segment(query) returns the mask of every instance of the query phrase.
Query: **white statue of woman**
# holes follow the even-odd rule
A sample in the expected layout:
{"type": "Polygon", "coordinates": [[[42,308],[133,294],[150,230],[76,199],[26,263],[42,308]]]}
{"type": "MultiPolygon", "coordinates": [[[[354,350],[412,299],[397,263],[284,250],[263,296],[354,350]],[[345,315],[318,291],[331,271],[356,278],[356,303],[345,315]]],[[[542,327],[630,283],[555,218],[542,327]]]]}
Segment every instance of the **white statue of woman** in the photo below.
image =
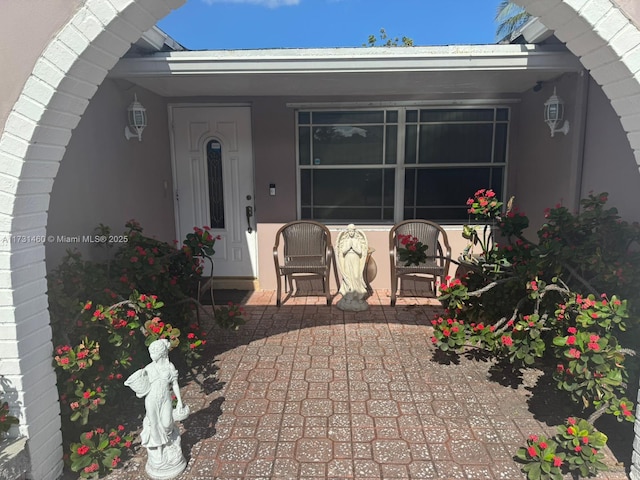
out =
{"type": "Polygon", "coordinates": [[[347,228],[338,235],[337,242],[337,257],[342,279],[339,291],[342,295],[336,306],[342,310],[351,311],[362,311],[367,309],[368,305],[365,299],[367,295],[367,288],[364,279],[364,270],[366,262],[368,250],[368,242],[365,235],[351,223],[347,228]]]}
{"type": "Polygon", "coordinates": [[[141,443],[147,449],[148,457],[146,468],[146,472],[152,479],[165,480],[177,477],[187,467],[181,448],[180,434],[175,422],[185,419],[189,413],[189,407],[183,405],[178,383],[178,373],[175,367],[169,360],[168,355],[171,343],[166,339],[160,339],[151,343],[148,348],[152,362],[142,369],[138,370],[126,380],[124,384],[133,389],[139,399],[144,397],[146,413],[141,434],[141,443]],[[173,410],[171,392],[175,395],[178,403],[173,410]]]}

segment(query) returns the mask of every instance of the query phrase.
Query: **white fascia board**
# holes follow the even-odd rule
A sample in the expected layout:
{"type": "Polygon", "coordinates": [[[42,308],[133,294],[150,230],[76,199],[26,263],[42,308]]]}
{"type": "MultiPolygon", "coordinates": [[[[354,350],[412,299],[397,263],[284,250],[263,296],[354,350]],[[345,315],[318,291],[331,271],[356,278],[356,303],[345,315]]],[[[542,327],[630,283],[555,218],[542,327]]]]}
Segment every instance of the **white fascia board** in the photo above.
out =
{"type": "Polygon", "coordinates": [[[160,53],[141,58],[124,58],[113,68],[110,77],[135,77],[171,75],[187,75],[241,73],[328,73],[424,71],[489,70],[493,71],[510,70],[554,70],[570,72],[583,70],[579,60],[562,46],[539,46],[527,45],[463,45],[435,47],[357,48],[323,49],[288,49],[220,51],[187,51],[160,53]]]}
{"type": "Polygon", "coordinates": [[[141,47],[147,50],[160,52],[165,50],[165,45],[170,49],[174,51],[185,51],[184,47],[166,33],[156,26],[155,26],[143,33],[140,39],[136,44],[141,47]]]}
{"type": "Polygon", "coordinates": [[[543,24],[538,17],[534,17],[527,22],[520,30],[520,32],[527,43],[532,44],[536,44],[541,42],[552,36],[554,32],[543,24]]]}

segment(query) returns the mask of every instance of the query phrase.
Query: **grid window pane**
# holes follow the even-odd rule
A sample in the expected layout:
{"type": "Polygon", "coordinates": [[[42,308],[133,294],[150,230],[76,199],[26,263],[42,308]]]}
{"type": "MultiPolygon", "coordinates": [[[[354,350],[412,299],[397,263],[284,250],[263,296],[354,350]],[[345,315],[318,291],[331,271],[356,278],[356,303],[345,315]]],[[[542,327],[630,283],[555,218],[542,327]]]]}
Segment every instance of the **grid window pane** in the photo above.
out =
{"type": "Polygon", "coordinates": [[[311,117],[310,112],[299,112],[298,115],[298,123],[301,125],[310,123],[310,119],[311,117]]]}
{"type": "Polygon", "coordinates": [[[420,126],[419,155],[419,163],[423,164],[432,163],[480,163],[491,162],[492,156],[492,142],[493,124],[429,124],[420,126]]]}
{"type": "Polygon", "coordinates": [[[300,165],[309,165],[311,156],[311,135],[309,127],[300,127],[299,130],[298,141],[299,161],[300,165]]]}
{"type": "Polygon", "coordinates": [[[493,161],[495,163],[502,163],[506,162],[507,135],[507,124],[500,123],[495,125],[495,141],[494,152],[495,150],[493,161]]]}
{"type": "Polygon", "coordinates": [[[358,206],[381,206],[383,190],[382,181],[382,169],[357,169],[353,170],[345,169],[324,169],[313,171],[313,204],[319,205],[358,206]]]}
{"type": "Polygon", "coordinates": [[[426,109],[420,111],[420,122],[458,122],[481,121],[494,121],[494,109],[426,109]]]}
{"type": "Polygon", "coordinates": [[[422,218],[442,220],[451,220],[460,219],[459,214],[453,215],[460,210],[464,212],[462,219],[466,218],[466,200],[479,188],[493,188],[498,197],[502,197],[502,168],[488,168],[432,168],[408,169],[405,176],[405,215],[412,215],[404,218],[422,218]],[[440,213],[448,216],[439,217],[440,213]],[[410,213],[412,208],[414,213],[410,213]],[[428,216],[423,216],[428,212],[428,216]]]}
{"type": "Polygon", "coordinates": [[[313,112],[312,121],[313,119],[313,124],[323,124],[327,125],[340,124],[357,124],[384,123],[384,111],[363,111],[337,112],[313,112]]]}
{"type": "Polygon", "coordinates": [[[395,164],[397,155],[398,133],[398,127],[395,125],[391,125],[386,128],[385,155],[385,164],[395,164]]]}
{"type": "Polygon", "coordinates": [[[362,126],[342,125],[344,126],[318,127],[313,128],[313,153],[314,165],[337,165],[360,164],[383,164],[384,126],[362,126]]]}
{"type": "Polygon", "coordinates": [[[406,125],[405,152],[405,160],[404,158],[406,164],[413,164],[417,163],[417,147],[418,129],[417,125],[406,125]]]}

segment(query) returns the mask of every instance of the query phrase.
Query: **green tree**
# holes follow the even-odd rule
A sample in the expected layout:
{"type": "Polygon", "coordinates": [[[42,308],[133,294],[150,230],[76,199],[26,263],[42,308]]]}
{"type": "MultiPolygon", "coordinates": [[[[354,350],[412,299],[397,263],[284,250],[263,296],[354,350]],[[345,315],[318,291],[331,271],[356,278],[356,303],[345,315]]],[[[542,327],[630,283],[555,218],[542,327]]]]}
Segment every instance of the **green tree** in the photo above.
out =
{"type": "Polygon", "coordinates": [[[367,43],[366,43],[361,46],[368,47],[374,47],[378,46],[387,47],[396,47],[400,46],[407,47],[411,47],[415,45],[412,39],[404,36],[400,40],[398,37],[392,38],[388,36],[384,28],[381,27],[379,37],[372,35],[369,36],[367,43]]]}
{"type": "Polygon", "coordinates": [[[497,25],[496,32],[496,39],[499,41],[507,38],[525,24],[531,16],[525,9],[507,0],[502,0],[499,4],[496,11],[496,15],[494,19],[497,25]]]}

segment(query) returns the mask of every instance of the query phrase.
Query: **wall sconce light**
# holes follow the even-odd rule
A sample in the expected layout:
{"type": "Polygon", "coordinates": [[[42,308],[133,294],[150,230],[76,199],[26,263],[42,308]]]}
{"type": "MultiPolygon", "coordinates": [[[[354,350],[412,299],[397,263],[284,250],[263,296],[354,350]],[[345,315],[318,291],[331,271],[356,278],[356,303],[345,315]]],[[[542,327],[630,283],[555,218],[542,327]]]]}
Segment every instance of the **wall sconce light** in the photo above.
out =
{"type": "Polygon", "coordinates": [[[565,120],[563,124],[564,110],[564,103],[556,94],[556,88],[554,87],[553,95],[544,103],[544,119],[551,131],[551,137],[554,137],[555,132],[561,132],[566,135],[569,131],[569,122],[565,120]],[[558,128],[561,123],[562,127],[558,128]]]}
{"type": "Polygon", "coordinates": [[[142,133],[147,124],[147,118],[146,109],[138,102],[136,93],[134,96],[134,100],[127,109],[129,126],[125,126],[125,137],[129,140],[132,138],[137,137],[139,141],[141,141],[142,133]]]}

